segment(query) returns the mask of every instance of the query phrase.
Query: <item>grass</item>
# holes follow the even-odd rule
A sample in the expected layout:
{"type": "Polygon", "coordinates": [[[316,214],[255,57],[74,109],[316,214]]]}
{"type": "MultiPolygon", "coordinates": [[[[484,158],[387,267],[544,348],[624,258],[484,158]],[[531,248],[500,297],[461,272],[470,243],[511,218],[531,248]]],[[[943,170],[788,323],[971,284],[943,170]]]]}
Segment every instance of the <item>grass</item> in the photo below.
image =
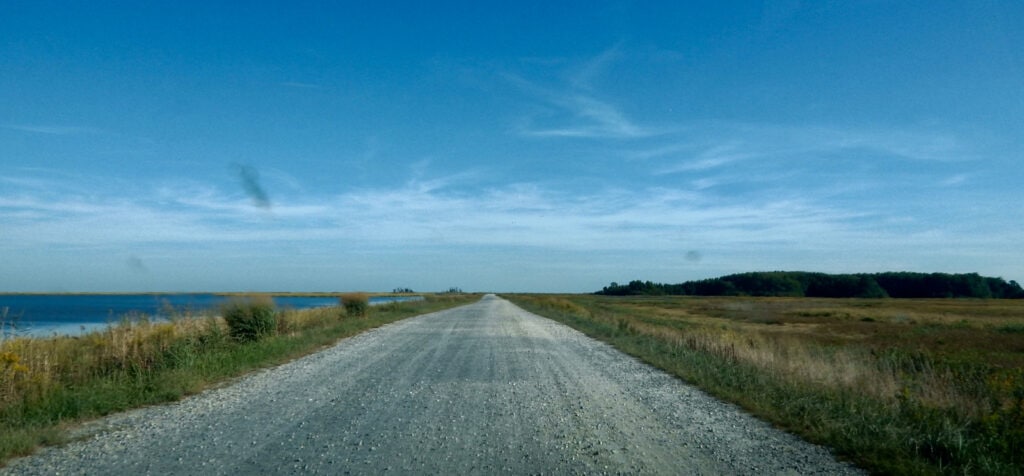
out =
{"type": "Polygon", "coordinates": [[[526,309],[562,322],[613,345],[807,439],[833,448],[840,456],[874,472],[889,474],[1024,474],[1024,332],[1024,300],[903,300],[758,298],[635,297],[506,295],[526,309]]]}
{"type": "Polygon", "coordinates": [[[79,422],[112,413],[142,406],[174,401],[255,369],[276,365],[321,349],[343,338],[398,320],[471,302],[480,296],[427,295],[424,300],[404,302],[371,307],[364,318],[346,318],[339,307],[281,311],[277,317],[276,333],[251,342],[233,339],[223,318],[212,316],[181,315],[169,322],[126,321],[102,331],[74,337],[31,338],[15,337],[0,339],[0,465],[13,457],[29,454],[41,445],[57,444],[65,441],[66,430],[79,422]]]}
{"type": "Polygon", "coordinates": [[[369,296],[365,293],[346,293],[339,296],[340,303],[348,316],[359,317],[365,316],[369,307],[369,296]]]}
{"type": "Polygon", "coordinates": [[[236,341],[257,341],[276,333],[278,329],[278,312],[271,296],[257,296],[248,298],[233,297],[220,307],[220,313],[228,327],[229,333],[236,341]]]}

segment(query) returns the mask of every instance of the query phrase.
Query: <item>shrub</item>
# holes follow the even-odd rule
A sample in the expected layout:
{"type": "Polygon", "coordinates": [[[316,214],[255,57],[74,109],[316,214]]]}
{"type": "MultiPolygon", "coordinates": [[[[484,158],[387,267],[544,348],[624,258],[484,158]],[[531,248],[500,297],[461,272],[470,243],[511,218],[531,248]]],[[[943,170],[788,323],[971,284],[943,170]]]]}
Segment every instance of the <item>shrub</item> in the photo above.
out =
{"type": "Polygon", "coordinates": [[[369,307],[369,298],[367,294],[363,293],[348,293],[340,295],[340,301],[345,310],[345,314],[349,316],[359,316],[361,317],[366,315],[369,307]]]}
{"type": "Polygon", "coordinates": [[[264,337],[274,334],[276,330],[277,310],[273,300],[267,296],[232,299],[221,307],[221,312],[228,326],[230,335],[236,340],[244,342],[258,341],[264,337]]]}

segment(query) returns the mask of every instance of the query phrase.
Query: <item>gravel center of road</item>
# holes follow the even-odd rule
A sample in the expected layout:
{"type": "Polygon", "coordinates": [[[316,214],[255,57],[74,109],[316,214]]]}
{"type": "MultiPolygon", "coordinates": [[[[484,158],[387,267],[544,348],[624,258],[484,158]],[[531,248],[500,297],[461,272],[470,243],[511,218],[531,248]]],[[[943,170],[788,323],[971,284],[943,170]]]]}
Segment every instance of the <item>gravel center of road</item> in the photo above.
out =
{"type": "Polygon", "coordinates": [[[11,462],[0,474],[311,474],[447,473],[582,474],[860,474],[857,469],[836,460],[827,449],[807,443],[570,328],[529,313],[490,294],[475,304],[408,319],[344,340],[331,348],[278,367],[256,372],[237,381],[169,405],[154,406],[107,417],[81,427],[78,441],[11,462]]]}

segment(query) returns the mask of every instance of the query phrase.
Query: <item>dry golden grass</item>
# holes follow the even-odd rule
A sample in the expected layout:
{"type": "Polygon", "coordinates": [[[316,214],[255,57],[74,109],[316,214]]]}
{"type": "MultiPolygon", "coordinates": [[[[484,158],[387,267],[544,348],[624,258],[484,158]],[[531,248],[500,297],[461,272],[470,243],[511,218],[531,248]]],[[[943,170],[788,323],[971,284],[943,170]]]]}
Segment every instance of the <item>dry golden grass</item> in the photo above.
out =
{"type": "Polygon", "coordinates": [[[782,298],[712,298],[666,297],[621,299],[588,297],[562,298],[546,297],[561,309],[592,308],[602,309],[606,319],[622,320],[631,331],[681,346],[734,360],[801,383],[861,392],[878,399],[893,401],[909,398],[932,408],[954,409],[973,419],[992,413],[996,406],[1012,405],[1015,398],[1012,389],[1024,383],[1012,381],[1024,365],[1024,333],[1014,331],[1024,327],[1024,300],[877,300],[782,298]],[[985,368],[995,384],[976,380],[978,369],[985,368]]]}
{"type": "Polygon", "coordinates": [[[54,386],[77,382],[117,369],[146,370],[177,343],[215,332],[225,332],[225,327],[222,319],[210,317],[203,319],[191,318],[168,321],[127,320],[119,324],[79,336],[59,336],[43,338],[17,337],[0,340],[0,405],[42,394],[54,386]]]}
{"type": "MultiPolygon", "coordinates": [[[[227,334],[228,330],[223,318],[214,315],[200,316],[181,316],[169,321],[153,321],[146,319],[127,320],[100,330],[78,336],[28,337],[13,337],[0,339],[0,406],[44,393],[55,386],[78,382],[116,370],[130,369],[144,371],[161,359],[177,345],[204,340],[216,339],[227,334]]],[[[328,322],[338,320],[341,314],[336,307],[283,311],[277,321],[277,332],[282,335],[295,335],[304,330],[323,326],[328,322]]]]}

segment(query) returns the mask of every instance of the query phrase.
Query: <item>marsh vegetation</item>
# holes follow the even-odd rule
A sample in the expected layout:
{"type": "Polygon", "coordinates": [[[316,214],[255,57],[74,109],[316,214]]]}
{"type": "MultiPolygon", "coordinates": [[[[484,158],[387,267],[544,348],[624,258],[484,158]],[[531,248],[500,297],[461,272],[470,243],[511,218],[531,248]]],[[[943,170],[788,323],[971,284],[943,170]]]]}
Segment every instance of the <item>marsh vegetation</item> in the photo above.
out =
{"type": "Polygon", "coordinates": [[[1024,301],[960,299],[825,299],[795,298],[544,295],[508,295],[509,299],[532,311],[567,324],[615,346],[805,438],[834,448],[839,454],[871,470],[883,473],[920,474],[938,473],[1023,474],[1024,469],[1024,301]]]}
{"type": "Polygon", "coordinates": [[[14,337],[0,339],[0,463],[14,456],[28,454],[39,445],[59,442],[64,439],[66,427],[82,420],[145,405],[171,401],[200,391],[216,383],[255,369],[281,363],[329,345],[341,338],[408,317],[471,302],[479,295],[425,295],[425,300],[398,302],[368,307],[360,319],[351,318],[341,306],[299,310],[277,309],[268,296],[238,299],[225,305],[222,315],[178,315],[168,321],[133,319],[100,331],[82,335],[44,338],[14,337]]]}

